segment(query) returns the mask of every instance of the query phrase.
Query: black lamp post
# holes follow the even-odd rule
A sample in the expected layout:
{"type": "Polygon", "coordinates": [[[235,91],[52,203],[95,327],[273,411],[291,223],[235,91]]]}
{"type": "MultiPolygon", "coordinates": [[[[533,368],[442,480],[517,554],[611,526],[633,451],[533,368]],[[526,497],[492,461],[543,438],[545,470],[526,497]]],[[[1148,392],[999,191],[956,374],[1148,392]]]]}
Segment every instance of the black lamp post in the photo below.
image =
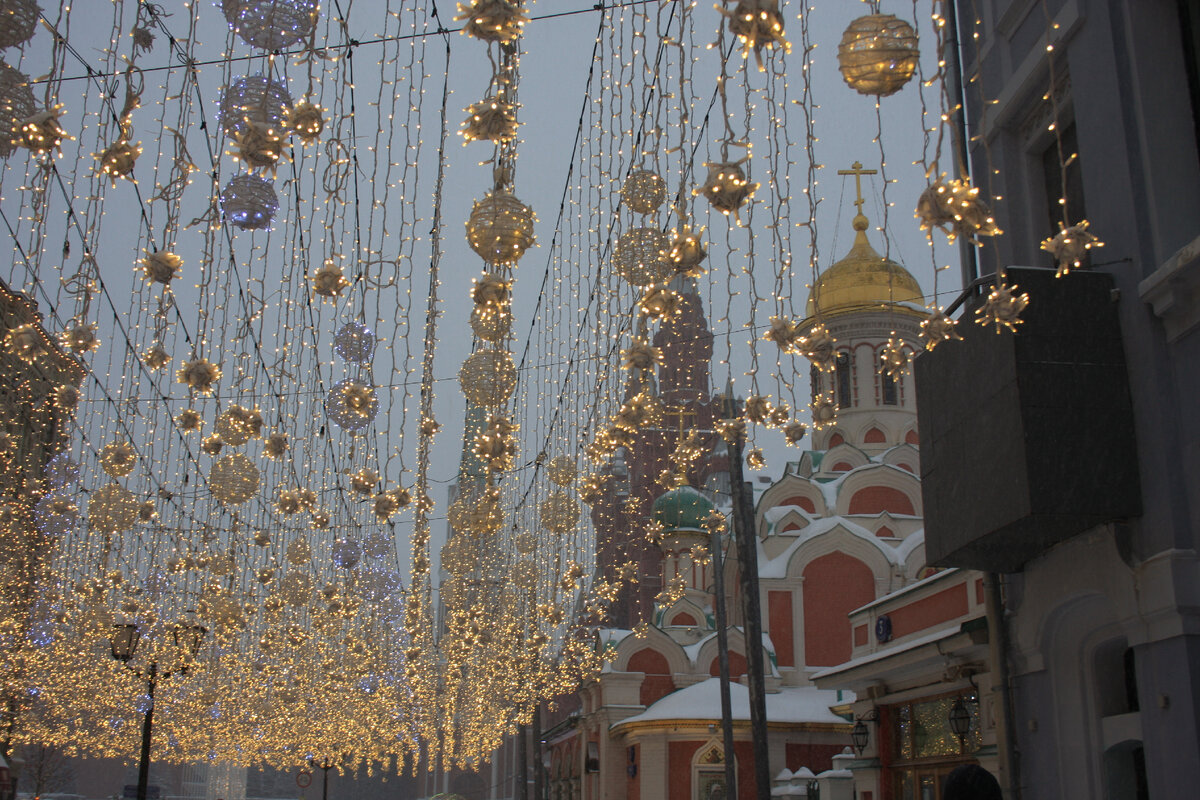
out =
{"type": "MultiPolygon", "coordinates": [[[[150,661],[144,673],[130,665],[140,642],[140,631],[135,624],[119,624],[114,626],[110,641],[112,656],[146,680],[148,701],[144,716],[138,777],[137,800],[147,800],[155,687],[160,676],[158,662],[150,661]]],[[[175,672],[184,674],[199,650],[206,632],[204,626],[177,624],[172,630],[172,637],[179,656],[178,663],[170,666],[162,671],[161,677],[166,678],[175,672]]]]}
{"type": "Polygon", "coordinates": [[[955,699],[948,716],[948,721],[951,731],[959,738],[961,751],[965,746],[965,738],[970,733],[972,722],[972,715],[961,695],[955,699]]]}

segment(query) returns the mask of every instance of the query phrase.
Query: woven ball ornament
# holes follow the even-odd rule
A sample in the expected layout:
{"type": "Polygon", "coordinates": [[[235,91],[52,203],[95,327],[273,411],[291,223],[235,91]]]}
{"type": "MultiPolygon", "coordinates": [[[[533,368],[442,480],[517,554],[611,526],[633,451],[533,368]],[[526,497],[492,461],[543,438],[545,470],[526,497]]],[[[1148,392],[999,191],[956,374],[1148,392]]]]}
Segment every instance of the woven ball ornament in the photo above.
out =
{"type": "Polygon", "coordinates": [[[476,202],[467,223],[467,237],[469,245],[478,255],[490,264],[505,264],[517,262],[535,240],[534,233],[535,218],[532,210],[509,192],[503,189],[496,189],[481,200],[476,202]]]}
{"type": "Polygon", "coordinates": [[[363,548],[357,540],[349,538],[335,540],[332,546],[332,561],[338,567],[346,569],[353,569],[360,562],[363,552],[363,548]]]}
{"type": "Polygon", "coordinates": [[[279,200],[270,180],[256,175],[245,174],[236,176],[227,183],[220,196],[221,207],[224,214],[234,226],[242,230],[261,230],[269,228],[279,208],[279,200]]]}
{"type": "Polygon", "coordinates": [[[136,466],[137,456],[132,446],[127,441],[105,445],[100,452],[100,465],[105,473],[113,477],[122,477],[131,473],[136,466]]]}
{"type": "Polygon", "coordinates": [[[79,464],[66,453],[59,453],[48,462],[45,468],[45,477],[52,488],[62,488],[76,484],[79,480],[81,471],[79,464]]]}
{"type": "Polygon", "coordinates": [[[260,434],[263,422],[260,412],[256,409],[248,409],[235,405],[218,415],[215,426],[217,434],[224,443],[234,446],[239,446],[243,445],[260,434]]]}
{"type": "Polygon", "coordinates": [[[284,131],[292,109],[292,98],[284,84],[262,75],[240,77],[225,89],[219,105],[218,120],[227,136],[232,140],[249,130],[251,122],[276,131],[284,131]]]}
{"type": "Polygon", "coordinates": [[[342,326],[334,336],[334,351],[339,357],[348,362],[355,363],[364,363],[370,360],[376,347],[376,336],[365,324],[358,322],[351,322],[342,326]]]}
{"type": "Polygon", "coordinates": [[[492,342],[498,342],[508,338],[511,331],[512,315],[506,310],[495,310],[477,307],[472,310],[469,320],[473,333],[483,341],[492,342]]]}
{"type": "Polygon", "coordinates": [[[613,251],[613,265],[617,274],[633,285],[643,287],[658,283],[674,272],[673,268],[664,256],[669,247],[669,242],[665,234],[656,228],[638,227],[627,231],[619,237],[613,251]]]}
{"type": "Polygon", "coordinates": [[[33,115],[36,110],[37,102],[29,85],[29,77],[0,60],[0,157],[8,157],[15,149],[14,139],[21,121],[33,115]]]}
{"type": "Polygon", "coordinates": [[[564,533],[572,529],[580,519],[580,508],[578,503],[572,498],[562,491],[556,491],[540,504],[539,508],[541,522],[544,528],[554,533],[564,533]]]}
{"type": "Polygon", "coordinates": [[[872,14],[854,20],[846,30],[838,48],[839,68],[847,85],[861,94],[883,97],[896,93],[910,81],[918,65],[919,54],[917,34],[908,23],[892,15],[872,14]]]}
{"type": "Polygon", "coordinates": [[[140,142],[135,144],[123,139],[121,139],[108,147],[96,156],[100,163],[101,171],[110,178],[114,186],[122,178],[132,179],[132,173],[142,149],[140,142]]]}
{"type": "Polygon", "coordinates": [[[32,38],[41,10],[35,0],[3,0],[0,4],[0,48],[20,46],[32,38]]]}
{"type": "Polygon", "coordinates": [[[221,0],[220,7],[231,29],[249,45],[271,51],[288,47],[299,42],[311,34],[315,26],[318,12],[316,0],[221,0]]]}
{"type": "Polygon", "coordinates": [[[285,557],[288,562],[295,566],[302,566],[310,562],[313,554],[311,546],[304,536],[299,536],[290,543],[286,549],[285,553],[285,557]]]}
{"type": "Polygon", "coordinates": [[[515,390],[517,381],[517,371],[510,353],[504,350],[487,349],[478,351],[467,358],[460,369],[459,376],[460,384],[467,399],[481,406],[492,407],[504,404],[515,390]]]}
{"type": "Polygon", "coordinates": [[[570,456],[560,455],[552,459],[547,467],[547,477],[553,483],[560,486],[568,486],[573,482],[577,474],[577,468],[575,462],[570,456]]]}
{"type": "Polygon", "coordinates": [[[312,578],[308,573],[291,571],[284,576],[280,583],[279,591],[284,600],[292,606],[301,606],[307,604],[312,590],[312,578]]]}
{"type": "Polygon", "coordinates": [[[34,522],[37,530],[45,536],[52,537],[63,536],[72,531],[79,521],[79,510],[77,505],[71,497],[64,493],[50,493],[43,497],[34,507],[34,522]]]}
{"type": "Polygon", "coordinates": [[[632,172],[626,179],[621,189],[621,198],[625,205],[635,212],[641,214],[650,214],[657,210],[665,201],[667,192],[666,182],[661,176],[650,170],[639,169],[632,172]]]}
{"type": "Polygon", "coordinates": [[[376,531],[369,534],[363,541],[363,555],[372,559],[381,559],[388,555],[392,550],[392,543],[388,536],[382,531],[376,531]]]}
{"type": "Polygon", "coordinates": [[[379,402],[375,389],[365,384],[350,380],[343,380],[333,385],[325,401],[325,410],[331,420],[342,429],[351,432],[356,432],[369,426],[379,411],[379,402]]]}
{"type": "Polygon", "coordinates": [[[517,551],[524,555],[529,555],[535,551],[537,541],[536,536],[532,533],[525,531],[516,535],[514,543],[517,551]]]}
{"type": "Polygon", "coordinates": [[[525,589],[531,589],[535,587],[537,582],[538,572],[536,565],[531,559],[523,558],[518,561],[514,566],[513,573],[513,582],[518,586],[525,589]]]}
{"type": "Polygon", "coordinates": [[[136,522],[138,513],[138,504],[132,493],[118,484],[111,483],[97,489],[90,494],[86,508],[88,527],[95,533],[112,534],[132,529],[136,522]]]}
{"type": "Polygon", "coordinates": [[[224,505],[240,505],[253,497],[260,484],[260,472],[252,460],[242,453],[234,453],[222,457],[216,461],[209,474],[209,487],[213,496],[224,505]]]}

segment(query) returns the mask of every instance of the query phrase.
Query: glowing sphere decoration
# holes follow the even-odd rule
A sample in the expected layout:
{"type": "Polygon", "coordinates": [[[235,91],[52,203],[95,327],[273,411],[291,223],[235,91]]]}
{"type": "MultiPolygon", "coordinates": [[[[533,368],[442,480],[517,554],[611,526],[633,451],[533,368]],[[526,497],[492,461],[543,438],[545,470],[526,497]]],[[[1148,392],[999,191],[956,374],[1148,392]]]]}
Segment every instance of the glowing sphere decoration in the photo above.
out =
{"type": "Polygon", "coordinates": [[[513,572],[513,582],[518,586],[524,589],[532,589],[536,586],[538,574],[537,566],[532,559],[526,558],[522,558],[514,565],[513,572]]]}
{"type": "Polygon", "coordinates": [[[232,140],[247,132],[253,123],[278,131],[284,131],[291,112],[293,101],[285,85],[263,75],[239,77],[224,90],[219,106],[218,119],[226,135],[232,140]]]}
{"type": "Polygon", "coordinates": [[[86,505],[87,522],[90,530],[103,534],[112,534],[132,529],[136,522],[138,514],[138,504],[132,493],[118,484],[110,483],[91,492],[86,505]]]}
{"type": "Polygon", "coordinates": [[[56,455],[48,462],[45,468],[45,478],[53,488],[61,488],[77,484],[80,478],[80,466],[70,455],[64,452],[56,455]]]}
{"type": "Polygon", "coordinates": [[[224,505],[240,505],[253,497],[260,485],[260,472],[252,460],[242,453],[234,453],[221,457],[213,466],[209,475],[209,487],[212,495],[224,505]]]}
{"type": "Polygon", "coordinates": [[[632,171],[626,179],[621,189],[621,198],[625,205],[635,212],[641,214],[650,214],[657,210],[666,200],[667,188],[665,180],[658,174],[650,170],[640,169],[632,171]]]}
{"type": "Polygon", "coordinates": [[[627,231],[619,237],[613,251],[613,266],[618,275],[634,285],[642,287],[661,282],[675,270],[666,260],[665,255],[669,248],[668,238],[663,232],[655,228],[645,227],[637,227],[627,231]]]}
{"type": "Polygon", "coordinates": [[[355,363],[364,363],[370,361],[376,346],[376,337],[370,328],[360,322],[351,322],[342,326],[334,336],[334,351],[339,357],[348,362],[355,363]]]}
{"type": "Polygon", "coordinates": [[[490,264],[515,263],[534,242],[534,218],[533,210],[505,189],[496,189],[481,200],[476,202],[467,223],[467,237],[469,245],[478,255],[490,264]]]}
{"type": "Polygon", "coordinates": [[[40,9],[35,0],[3,0],[0,4],[0,48],[4,48],[22,45],[33,36],[40,13],[40,9]]]}
{"type": "Polygon", "coordinates": [[[313,31],[318,15],[317,0],[221,0],[220,7],[231,29],[249,45],[271,51],[289,47],[308,37],[313,31]]]}
{"type": "Polygon", "coordinates": [[[282,597],[287,603],[293,606],[301,606],[308,603],[312,588],[312,577],[306,572],[290,571],[281,579],[279,591],[282,597]]]}
{"type": "Polygon", "coordinates": [[[510,353],[504,350],[485,349],[475,352],[465,360],[459,372],[460,384],[467,399],[481,406],[492,407],[501,405],[509,399],[516,387],[517,379],[517,370],[510,353]]]}
{"type": "Polygon", "coordinates": [[[547,478],[553,483],[560,486],[568,486],[574,481],[577,475],[577,468],[574,459],[566,455],[560,455],[553,458],[547,466],[547,478]]]}
{"type": "Polygon", "coordinates": [[[245,174],[236,176],[229,181],[222,192],[220,198],[222,211],[234,226],[242,230],[261,230],[269,228],[279,208],[279,200],[271,182],[267,179],[256,175],[245,174]]]}
{"type": "Polygon", "coordinates": [[[553,533],[564,533],[572,529],[579,520],[581,511],[578,503],[564,492],[556,491],[540,504],[539,509],[542,526],[553,533]]]}
{"type": "Polygon", "coordinates": [[[379,411],[379,402],[375,389],[363,383],[351,380],[343,380],[333,385],[325,401],[325,410],[331,421],[347,432],[357,432],[369,426],[379,411]]]}
{"type": "Polygon", "coordinates": [[[382,531],[374,531],[365,538],[362,545],[363,555],[371,559],[380,559],[385,557],[391,552],[392,544],[388,535],[382,531]]]}
{"type": "Polygon", "coordinates": [[[73,499],[65,493],[55,492],[44,496],[34,507],[34,523],[39,532],[48,537],[56,537],[66,535],[79,523],[79,508],[73,499]]]}
{"type": "Polygon", "coordinates": [[[534,552],[536,548],[537,539],[535,535],[527,531],[524,531],[516,535],[514,543],[517,551],[523,555],[528,555],[534,552]]]}
{"type": "Polygon", "coordinates": [[[473,333],[483,341],[496,342],[502,341],[508,337],[511,331],[512,315],[505,309],[493,310],[477,306],[472,310],[469,320],[473,333]]]}
{"type": "Polygon", "coordinates": [[[8,157],[16,148],[14,141],[22,121],[30,117],[36,112],[37,102],[29,85],[29,78],[23,73],[0,60],[0,157],[8,157]]]}
{"type": "Polygon", "coordinates": [[[332,561],[338,568],[351,569],[358,565],[363,553],[362,545],[357,540],[350,538],[336,539],[332,546],[332,561]]]}
{"type": "Polygon", "coordinates": [[[883,97],[896,93],[910,81],[918,65],[919,54],[917,34],[908,23],[892,15],[872,14],[854,20],[846,30],[838,48],[839,68],[847,85],[861,94],[883,97]]]}

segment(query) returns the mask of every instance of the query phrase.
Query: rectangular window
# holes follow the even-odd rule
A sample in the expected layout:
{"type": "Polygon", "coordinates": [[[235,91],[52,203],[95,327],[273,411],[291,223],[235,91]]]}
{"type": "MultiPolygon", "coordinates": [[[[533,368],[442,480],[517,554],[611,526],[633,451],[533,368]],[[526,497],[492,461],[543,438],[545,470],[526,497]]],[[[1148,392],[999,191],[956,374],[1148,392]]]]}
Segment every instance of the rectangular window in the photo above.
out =
{"type": "Polygon", "coordinates": [[[842,353],[837,355],[836,362],[837,402],[839,409],[844,409],[849,407],[853,404],[850,362],[848,354],[842,353]]]}
{"type": "Polygon", "coordinates": [[[896,383],[891,376],[885,373],[880,373],[881,389],[881,397],[883,405],[898,405],[897,388],[896,383]]]}
{"type": "Polygon", "coordinates": [[[1083,191],[1082,174],[1079,162],[1076,129],[1073,121],[1061,129],[1061,157],[1067,163],[1065,187],[1057,140],[1053,142],[1042,152],[1042,167],[1048,217],[1047,237],[1059,232],[1059,224],[1063,219],[1063,209],[1058,200],[1065,195],[1070,224],[1077,223],[1087,217],[1083,191]]]}

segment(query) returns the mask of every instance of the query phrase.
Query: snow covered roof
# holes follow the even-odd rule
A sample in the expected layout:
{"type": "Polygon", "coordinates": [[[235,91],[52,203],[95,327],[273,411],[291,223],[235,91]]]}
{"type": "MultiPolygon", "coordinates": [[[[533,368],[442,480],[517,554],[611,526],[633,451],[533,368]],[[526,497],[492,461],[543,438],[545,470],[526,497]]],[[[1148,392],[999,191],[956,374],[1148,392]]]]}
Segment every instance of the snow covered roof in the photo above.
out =
{"type": "MultiPolygon", "coordinates": [[[[654,703],[643,712],[614,724],[612,729],[638,722],[662,722],[680,720],[716,720],[721,718],[720,683],[718,677],[709,679],[669,694],[654,703]]],[[[794,724],[848,724],[843,718],[830,711],[830,706],[839,703],[837,691],[808,687],[784,687],[779,692],[766,694],[767,722],[794,724]]],[[[748,687],[738,683],[730,683],[732,720],[750,721],[748,687]]]]}

